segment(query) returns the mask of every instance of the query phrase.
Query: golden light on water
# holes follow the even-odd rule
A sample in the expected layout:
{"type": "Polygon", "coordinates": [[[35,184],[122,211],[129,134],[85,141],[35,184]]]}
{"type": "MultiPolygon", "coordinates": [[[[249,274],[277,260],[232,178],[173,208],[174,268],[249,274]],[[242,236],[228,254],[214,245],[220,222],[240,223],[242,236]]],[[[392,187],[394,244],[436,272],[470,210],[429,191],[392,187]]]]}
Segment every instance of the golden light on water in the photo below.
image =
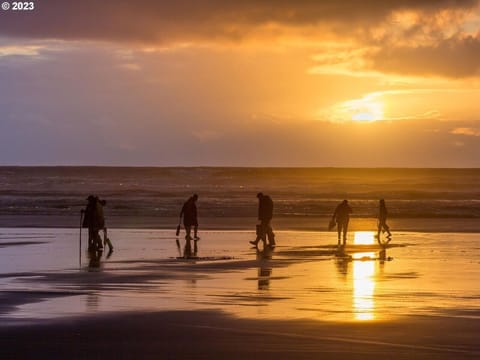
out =
{"type": "Polygon", "coordinates": [[[354,233],[354,244],[357,245],[372,245],[376,242],[374,237],[375,233],[371,231],[358,231],[354,233]]]}
{"type": "MultiPolygon", "coordinates": [[[[375,263],[372,261],[354,261],[353,266],[353,302],[355,317],[358,320],[371,320],[375,318],[375,304],[374,300],[375,282],[373,278],[375,273],[375,263]]],[[[375,253],[362,253],[355,255],[369,256],[369,255],[373,256],[375,253]]]]}
{"type": "MultiPolygon", "coordinates": [[[[375,258],[375,252],[362,252],[353,255],[353,303],[355,318],[357,320],[371,320],[375,319],[375,303],[374,299],[375,285],[375,261],[361,261],[362,258],[375,258]]],[[[375,243],[374,232],[355,232],[354,237],[354,245],[371,245],[375,243]]]]}

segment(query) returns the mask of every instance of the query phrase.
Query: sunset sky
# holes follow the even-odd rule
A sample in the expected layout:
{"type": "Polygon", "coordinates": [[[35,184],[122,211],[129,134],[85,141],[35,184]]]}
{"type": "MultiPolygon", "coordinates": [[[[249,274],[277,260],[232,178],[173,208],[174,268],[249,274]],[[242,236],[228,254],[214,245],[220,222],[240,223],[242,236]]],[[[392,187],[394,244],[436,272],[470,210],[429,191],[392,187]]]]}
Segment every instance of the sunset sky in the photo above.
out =
{"type": "Polygon", "coordinates": [[[480,167],[480,5],[478,0],[287,1],[277,0],[208,1],[106,0],[97,1],[37,0],[33,11],[0,10],[0,165],[156,165],[269,166],[480,167]]]}

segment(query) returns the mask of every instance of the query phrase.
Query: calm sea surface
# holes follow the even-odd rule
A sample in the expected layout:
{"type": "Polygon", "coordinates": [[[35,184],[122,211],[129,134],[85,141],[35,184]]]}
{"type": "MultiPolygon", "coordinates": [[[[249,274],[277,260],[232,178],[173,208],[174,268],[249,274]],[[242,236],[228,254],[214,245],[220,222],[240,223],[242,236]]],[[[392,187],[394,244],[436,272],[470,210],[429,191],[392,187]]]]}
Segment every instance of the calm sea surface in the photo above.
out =
{"type": "Polygon", "coordinates": [[[275,217],[329,217],[339,200],[349,199],[354,209],[354,217],[375,217],[379,198],[386,198],[391,218],[480,218],[480,169],[408,169],[266,168],[122,168],[80,167],[0,167],[0,218],[3,226],[29,226],[22,223],[22,216],[53,216],[73,219],[72,222],[60,222],[57,226],[69,226],[76,224],[80,209],[85,206],[85,198],[89,193],[97,194],[108,201],[106,211],[108,216],[123,218],[125,222],[146,217],[176,217],[183,202],[194,193],[200,194],[198,206],[201,217],[255,217],[257,204],[256,193],[262,191],[271,195],[275,202],[275,217]]]}

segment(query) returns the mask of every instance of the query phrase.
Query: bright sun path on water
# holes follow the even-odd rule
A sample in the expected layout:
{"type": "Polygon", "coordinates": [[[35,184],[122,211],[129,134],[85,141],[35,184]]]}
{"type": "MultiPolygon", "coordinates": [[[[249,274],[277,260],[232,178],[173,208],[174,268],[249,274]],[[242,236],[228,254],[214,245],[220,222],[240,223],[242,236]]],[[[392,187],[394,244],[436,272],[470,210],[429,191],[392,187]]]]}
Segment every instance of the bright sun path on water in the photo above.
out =
{"type": "Polygon", "coordinates": [[[373,245],[375,242],[374,236],[374,232],[370,231],[358,231],[354,233],[354,244],[357,245],[373,245]]]}
{"type": "MultiPolygon", "coordinates": [[[[375,261],[363,261],[355,260],[353,263],[353,304],[356,320],[373,320],[375,317],[375,304],[374,300],[375,284],[375,261]]],[[[372,245],[375,243],[374,232],[355,232],[354,237],[354,245],[372,245]]],[[[360,259],[363,257],[369,257],[373,258],[376,255],[372,252],[368,252],[364,253],[358,253],[353,255],[353,259],[360,259]]]]}

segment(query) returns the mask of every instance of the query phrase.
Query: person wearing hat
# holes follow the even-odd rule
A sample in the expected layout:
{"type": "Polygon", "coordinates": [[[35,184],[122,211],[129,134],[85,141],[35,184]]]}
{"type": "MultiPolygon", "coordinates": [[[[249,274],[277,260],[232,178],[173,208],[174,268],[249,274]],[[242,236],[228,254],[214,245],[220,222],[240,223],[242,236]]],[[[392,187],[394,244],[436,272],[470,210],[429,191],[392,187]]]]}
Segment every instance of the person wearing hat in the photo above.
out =
{"type": "Polygon", "coordinates": [[[271,221],[273,217],[273,202],[270,196],[264,194],[260,192],[256,195],[259,201],[258,214],[258,220],[260,220],[260,224],[257,227],[257,236],[256,240],[249,242],[255,246],[258,246],[258,242],[262,239],[265,248],[267,244],[267,237],[268,239],[268,246],[273,247],[276,245],[275,239],[275,235],[271,226],[271,221]]]}

